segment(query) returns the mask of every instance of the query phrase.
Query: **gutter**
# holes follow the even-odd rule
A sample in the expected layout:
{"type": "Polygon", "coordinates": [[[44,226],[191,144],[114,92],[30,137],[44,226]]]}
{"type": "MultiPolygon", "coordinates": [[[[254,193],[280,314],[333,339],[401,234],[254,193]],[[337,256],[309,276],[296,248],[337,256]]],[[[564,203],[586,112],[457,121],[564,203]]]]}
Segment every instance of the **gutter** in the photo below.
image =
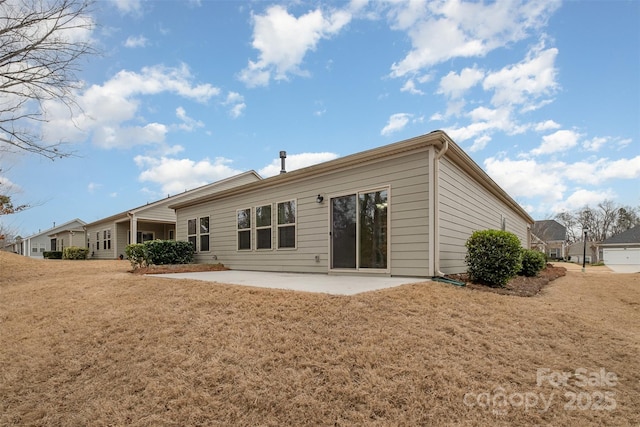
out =
{"type": "Polygon", "coordinates": [[[440,271],[440,218],[439,195],[439,190],[440,186],[439,181],[439,169],[440,159],[445,155],[449,148],[449,143],[448,138],[444,137],[443,140],[444,143],[442,147],[434,158],[433,169],[434,167],[433,180],[434,178],[433,193],[434,207],[432,215],[432,219],[434,226],[433,238],[434,242],[433,248],[434,268],[435,276],[443,277],[444,273],[440,271]]]}

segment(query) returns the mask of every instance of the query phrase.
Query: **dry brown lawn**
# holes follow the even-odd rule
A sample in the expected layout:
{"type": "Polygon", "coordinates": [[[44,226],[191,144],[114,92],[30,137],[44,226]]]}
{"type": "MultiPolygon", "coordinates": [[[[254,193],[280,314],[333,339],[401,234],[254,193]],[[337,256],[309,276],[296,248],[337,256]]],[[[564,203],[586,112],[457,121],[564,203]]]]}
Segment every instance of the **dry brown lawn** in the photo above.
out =
{"type": "Polygon", "coordinates": [[[448,425],[577,425],[640,425],[640,275],[612,274],[593,267],[584,274],[575,269],[550,284],[537,296],[525,298],[427,282],[353,296],[334,296],[132,275],[127,261],[38,261],[0,252],[0,425],[95,426],[105,425],[174,426],[378,425],[383,426],[448,425]]]}

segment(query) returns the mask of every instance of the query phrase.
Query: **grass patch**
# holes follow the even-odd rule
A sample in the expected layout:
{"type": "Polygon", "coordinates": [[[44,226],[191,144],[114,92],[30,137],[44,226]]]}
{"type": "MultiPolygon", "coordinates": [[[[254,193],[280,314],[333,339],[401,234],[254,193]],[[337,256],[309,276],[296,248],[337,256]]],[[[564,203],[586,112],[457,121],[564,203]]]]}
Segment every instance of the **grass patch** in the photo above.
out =
{"type": "Polygon", "coordinates": [[[429,282],[351,296],[334,296],[128,274],[128,261],[60,261],[34,260],[0,252],[0,425],[268,425],[381,425],[638,425],[640,401],[640,275],[567,272],[530,299],[429,282]],[[598,371],[602,368],[617,375],[616,385],[580,387],[575,377],[559,388],[546,381],[537,386],[536,370],[545,368],[553,372],[598,371]],[[476,397],[483,393],[493,396],[501,392],[511,397],[531,393],[554,399],[545,411],[541,401],[532,409],[510,403],[480,406],[476,397]],[[567,393],[585,393],[592,399],[605,392],[614,394],[615,409],[566,409],[567,393]]]}

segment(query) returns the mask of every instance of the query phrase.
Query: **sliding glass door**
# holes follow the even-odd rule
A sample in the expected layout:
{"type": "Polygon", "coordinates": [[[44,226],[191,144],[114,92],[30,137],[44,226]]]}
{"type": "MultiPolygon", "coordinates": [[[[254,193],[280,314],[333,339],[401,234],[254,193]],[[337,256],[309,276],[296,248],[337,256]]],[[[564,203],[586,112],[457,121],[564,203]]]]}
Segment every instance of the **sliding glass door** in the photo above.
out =
{"type": "Polygon", "coordinates": [[[388,265],[388,189],[363,192],[337,197],[331,199],[331,269],[369,269],[386,270],[388,265]]]}

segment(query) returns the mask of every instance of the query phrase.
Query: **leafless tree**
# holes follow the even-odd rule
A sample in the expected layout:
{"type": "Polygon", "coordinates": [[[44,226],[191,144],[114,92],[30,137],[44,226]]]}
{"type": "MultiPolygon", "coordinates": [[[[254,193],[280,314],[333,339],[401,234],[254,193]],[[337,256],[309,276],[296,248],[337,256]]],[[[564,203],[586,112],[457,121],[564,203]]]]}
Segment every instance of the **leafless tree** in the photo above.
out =
{"type": "Polygon", "coordinates": [[[556,215],[556,220],[565,225],[570,242],[574,242],[582,239],[583,230],[588,230],[587,236],[588,240],[595,241],[601,241],[640,224],[640,208],[634,208],[627,206],[621,206],[616,204],[610,200],[604,200],[595,207],[586,206],[573,212],[563,212],[556,215]]]}
{"type": "Polygon", "coordinates": [[[47,118],[44,103],[48,101],[60,102],[71,110],[76,106],[73,93],[81,86],[76,74],[79,70],[80,59],[95,52],[89,36],[94,24],[89,13],[90,3],[83,0],[0,0],[0,151],[24,151],[41,155],[52,160],[71,155],[61,147],[64,141],[44,142],[40,126],[47,118]]]}

